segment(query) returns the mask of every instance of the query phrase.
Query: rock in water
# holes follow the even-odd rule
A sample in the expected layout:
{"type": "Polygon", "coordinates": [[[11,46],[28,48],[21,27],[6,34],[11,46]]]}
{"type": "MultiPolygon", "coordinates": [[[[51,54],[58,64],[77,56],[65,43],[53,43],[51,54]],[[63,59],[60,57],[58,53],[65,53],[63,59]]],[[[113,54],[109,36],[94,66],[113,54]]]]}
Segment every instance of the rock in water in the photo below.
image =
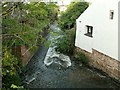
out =
{"type": "Polygon", "coordinates": [[[60,54],[59,58],[65,63],[61,65],[66,65],[66,67],[72,66],[71,65],[71,61],[69,57],[63,54],[60,54]]]}

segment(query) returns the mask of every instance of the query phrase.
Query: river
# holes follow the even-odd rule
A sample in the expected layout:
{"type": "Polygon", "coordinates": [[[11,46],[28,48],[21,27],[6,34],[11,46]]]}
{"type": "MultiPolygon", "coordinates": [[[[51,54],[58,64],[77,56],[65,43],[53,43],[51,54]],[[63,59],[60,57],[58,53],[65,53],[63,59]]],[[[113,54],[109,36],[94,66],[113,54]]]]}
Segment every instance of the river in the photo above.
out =
{"type": "MultiPolygon", "coordinates": [[[[26,69],[24,73],[25,75],[23,82],[24,82],[24,86],[27,88],[118,88],[118,86],[116,82],[115,82],[110,78],[106,76],[100,72],[95,70],[96,69],[91,69],[83,65],[79,62],[75,60],[74,61],[74,58],[69,59],[71,60],[71,66],[70,66],[66,68],[61,66],[60,64],[56,63],[52,63],[51,65],[47,66],[45,65],[44,60],[46,56],[48,49],[48,47],[42,46],[40,46],[40,47],[33,57],[32,57],[30,61],[26,67],[26,69]]],[[[52,29],[60,29],[56,26],[58,25],[54,25],[53,24],[52,29]]]]}

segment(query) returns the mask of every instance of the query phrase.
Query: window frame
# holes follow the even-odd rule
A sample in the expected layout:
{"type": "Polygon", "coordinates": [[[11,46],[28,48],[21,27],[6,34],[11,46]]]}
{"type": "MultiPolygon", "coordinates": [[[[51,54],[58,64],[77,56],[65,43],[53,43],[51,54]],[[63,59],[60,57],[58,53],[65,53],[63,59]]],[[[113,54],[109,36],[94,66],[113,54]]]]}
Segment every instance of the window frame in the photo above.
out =
{"type": "Polygon", "coordinates": [[[86,33],[84,35],[91,37],[93,37],[93,26],[86,25],[86,33]]]}
{"type": "Polygon", "coordinates": [[[109,17],[112,21],[114,18],[114,10],[110,10],[109,17]]]}

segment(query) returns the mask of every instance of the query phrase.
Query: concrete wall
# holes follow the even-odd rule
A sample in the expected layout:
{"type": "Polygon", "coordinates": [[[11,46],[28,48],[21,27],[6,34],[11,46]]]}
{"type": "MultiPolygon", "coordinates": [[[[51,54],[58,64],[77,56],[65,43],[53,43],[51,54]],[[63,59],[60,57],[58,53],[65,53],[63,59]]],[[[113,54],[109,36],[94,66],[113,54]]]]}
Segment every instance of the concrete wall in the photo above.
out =
{"type": "Polygon", "coordinates": [[[76,21],[77,23],[77,28],[76,35],[75,46],[79,47],[87,51],[92,53],[92,49],[94,49],[107,55],[117,60],[118,60],[118,1],[116,0],[115,1],[111,0],[96,0],[76,21]],[[85,34],[86,27],[84,26],[88,25],[93,26],[93,38],[83,35],[85,34]],[[114,16],[113,20],[110,19],[110,10],[114,10],[114,16]]]}

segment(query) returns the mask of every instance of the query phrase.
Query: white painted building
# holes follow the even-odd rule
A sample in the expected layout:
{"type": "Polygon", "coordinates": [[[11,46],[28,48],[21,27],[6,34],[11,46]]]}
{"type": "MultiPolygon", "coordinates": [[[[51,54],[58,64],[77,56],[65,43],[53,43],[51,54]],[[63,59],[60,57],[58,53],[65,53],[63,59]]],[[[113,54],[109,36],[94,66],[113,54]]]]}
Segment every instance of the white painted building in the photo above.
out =
{"type": "Polygon", "coordinates": [[[119,56],[120,48],[120,39],[118,39],[118,36],[120,36],[120,28],[118,24],[120,20],[120,9],[118,12],[118,8],[120,8],[120,0],[97,0],[91,4],[84,12],[76,21],[76,26],[77,24],[76,31],[76,35],[75,46],[87,51],[91,53],[92,53],[93,48],[94,49],[117,60],[120,60],[120,54],[119,56]],[[118,15],[119,12],[119,17],[118,15]]]}
{"type": "Polygon", "coordinates": [[[65,11],[70,3],[71,3],[71,0],[58,0],[57,3],[57,4],[59,7],[60,12],[65,11]]]}
{"type": "Polygon", "coordinates": [[[48,3],[53,2],[58,6],[59,6],[60,13],[61,12],[66,10],[68,5],[70,4],[72,0],[41,0],[39,1],[48,3]]]}

